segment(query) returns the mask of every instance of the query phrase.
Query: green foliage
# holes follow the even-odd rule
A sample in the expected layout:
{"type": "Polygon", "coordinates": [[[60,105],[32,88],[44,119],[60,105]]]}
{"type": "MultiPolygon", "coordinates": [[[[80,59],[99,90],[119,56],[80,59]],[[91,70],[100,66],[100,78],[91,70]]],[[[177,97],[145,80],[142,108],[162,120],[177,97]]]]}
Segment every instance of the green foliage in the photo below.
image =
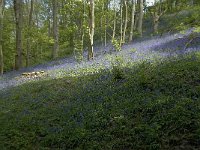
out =
{"type": "Polygon", "coordinates": [[[200,26],[197,26],[194,31],[195,32],[200,33],[200,26]]]}
{"type": "Polygon", "coordinates": [[[136,48],[132,48],[130,51],[130,52],[134,53],[138,50],[136,48]]]}
{"type": "Polygon", "coordinates": [[[116,51],[121,51],[120,42],[120,41],[116,39],[112,39],[112,41],[111,41],[113,46],[116,51]]]}
{"type": "Polygon", "coordinates": [[[165,15],[161,20],[161,30],[165,32],[167,28],[168,31],[182,31],[192,27],[198,27],[200,22],[200,16],[198,15],[200,12],[200,7],[198,6],[194,6],[192,7],[187,7],[183,9],[177,11],[172,14],[165,15]]]}
{"type": "Polygon", "coordinates": [[[119,80],[124,79],[124,67],[123,69],[124,62],[122,57],[118,56],[116,56],[114,60],[115,61],[110,62],[112,63],[112,69],[113,79],[115,80],[119,80]]]}
{"type": "MultiPolygon", "coordinates": [[[[67,77],[51,80],[41,81],[34,83],[30,83],[5,91],[0,91],[0,147],[3,149],[66,149],[182,149],[198,149],[199,145],[200,117],[200,88],[199,84],[200,68],[200,60],[199,53],[185,58],[171,61],[164,63],[155,64],[143,63],[133,67],[126,71],[125,80],[118,82],[113,82],[112,77],[108,71],[101,71],[95,74],[82,74],[72,77],[67,77]]],[[[129,67],[124,64],[121,57],[116,57],[115,64],[122,67],[121,69],[125,70],[129,67]]],[[[89,71],[80,71],[84,73],[89,71]]]]}

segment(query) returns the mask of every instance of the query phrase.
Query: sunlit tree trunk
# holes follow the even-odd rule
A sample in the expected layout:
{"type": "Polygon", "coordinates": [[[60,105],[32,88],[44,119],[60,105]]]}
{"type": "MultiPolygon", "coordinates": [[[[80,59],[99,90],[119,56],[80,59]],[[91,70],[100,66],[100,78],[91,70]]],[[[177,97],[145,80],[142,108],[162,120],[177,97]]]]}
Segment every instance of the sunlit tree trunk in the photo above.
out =
{"type": "Polygon", "coordinates": [[[128,20],[128,11],[127,0],[124,0],[125,12],[125,21],[124,25],[123,38],[123,43],[125,43],[126,37],[126,32],[128,20]]]}
{"type": "Polygon", "coordinates": [[[120,7],[120,48],[122,46],[123,40],[123,0],[121,0],[120,7]]]}
{"type": "Polygon", "coordinates": [[[115,0],[114,1],[114,14],[113,27],[113,32],[112,39],[115,39],[116,29],[116,21],[117,15],[116,17],[117,14],[115,2],[115,0]]]}
{"type": "Polygon", "coordinates": [[[88,52],[88,60],[90,60],[94,58],[93,42],[94,32],[94,28],[95,24],[94,23],[95,19],[94,12],[94,0],[90,0],[90,4],[89,17],[90,17],[89,20],[89,34],[90,40],[88,52]]]}
{"type": "Polygon", "coordinates": [[[3,32],[3,19],[4,13],[3,15],[4,11],[3,13],[4,4],[4,0],[0,0],[0,74],[2,75],[4,70],[2,69],[4,69],[3,54],[3,40],[2,36],[3,32]]]}
{"type": "Polygon", "coordinates": [[[53,32],[54,44],[52,54],[52,58],[55,59],[58,55],[59,46],[58,41],[59,40],[58,33],[58,2],[57,0],[53,0],[53,32]]]}
{"type": "Polygon", "coordinates": [[[22,10],[22,5],[23,1],[21,0],[14,0],[14,6],[15,14],[16,30],[16,50],[15,65],[15,69],[17,70],[21,68],[23,64],[22,63],[22,17],[23,19],[22,10]]]}
{"type": "Polygon", "coordinates": [[[138,25],[138,29],[137,27],[139,35],[142,37],[142,35],[143,29],[142,31],[143,23],[143,14],[144,16],[143,7],[143,0],[139,0],[139,16],[138,25]]]}
{"type": "Polygon", "coordinates": [[[135,0],[132,0],[132,8],[131,21],[131,26],[129,38],[129,42],[131,42],[133,39],[133,33],[135,18],[135,0]]]}

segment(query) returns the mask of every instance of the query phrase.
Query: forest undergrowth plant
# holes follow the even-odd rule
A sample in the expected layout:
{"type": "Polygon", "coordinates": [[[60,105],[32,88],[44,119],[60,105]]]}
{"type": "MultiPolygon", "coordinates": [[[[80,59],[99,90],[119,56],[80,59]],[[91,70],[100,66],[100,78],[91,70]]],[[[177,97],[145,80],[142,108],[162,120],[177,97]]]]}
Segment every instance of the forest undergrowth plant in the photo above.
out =
{"type": "Polygon", "coordinates": [[[121,51],[120,42],[120,41],[114,38],[111,40],[112,45],[116,51],[121,51]]]}
{"type": "Polygon", "coordinates": [[[134,53],[138,50],[136,48],[132,48],[130,51],[132,53],[134,53]]]}
{"type": "Polygon", "coordinates": [[[118,56],[116,56],[114,60],[114,61],[111,62],[112,68],[113,79],[116,80],[121,80],[125,78],[124,67],[124,61],[122,57],[118,56]]]}

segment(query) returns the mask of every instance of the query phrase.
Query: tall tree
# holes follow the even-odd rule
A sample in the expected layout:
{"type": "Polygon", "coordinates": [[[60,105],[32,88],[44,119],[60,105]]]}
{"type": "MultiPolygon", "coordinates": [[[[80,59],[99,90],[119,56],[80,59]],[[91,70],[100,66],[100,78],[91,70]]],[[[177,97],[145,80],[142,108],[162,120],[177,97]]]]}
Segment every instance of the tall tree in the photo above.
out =
{"type": "Polygon", "coordinates": [[[162,6],[162,1],[161,0],[158,2],[155,1],[154,6],[150,12],[152,14],[153,20],[153,29],[155,34],[159,33],[158,32],[158,29],[160,18],[167,10],[167,8],[163,7],[162,6]]]}
{"type": "Polygon", "coordinates": [[[139,0],[139,13],[138,24],[138,28],[137,29],[140,36],[142,36],[142,32],[143,32],[142,28],[143,24],[143,18],[144,14],[143,10],[144,8],[143,4],[143,0],[139,0]]]}
{"type": "MultiPolygon", "coordinates": [[[[28,22],[28,32],[31,32],[32,27],[32,23],[33,9],[34,0],[31,0],[30,5],[29,15],[28,22]]],[[[30,63],[30,54],[31,44],[30,33],[29,36],[27,39],[27,43],[26,58],[26,67],[28,67],[30,63]]]]}
{"type": "Polygon", "coordinates": [[[89,34],[90,40],[88,52],[88,60],[93,59],[94,57],[94,53],[93,46],[94,42],[93,44],[94,32],[95,23],[94,8],[94,0],[90,0],[90,4],[89,15],[89,34]]]}
{"type": "Polygon", "coordinates": [[[115,0],[114,1],[114,14],[113,27],[113,32],[112,39],[115,39],[116,29],[116,21],[117,17],[116,4],[115,0]]]}
{"type": "Polygon", "coordinates": [[[53,32],[54,44],[52,54],[52,58],[55,59],[57,57],[59,48],[58,39],[59,41],[58,32],[58,0],[52,0],[53,4],[53,32]]]}
{"type": "Polygon", "coordinates": [[[121,0],[120,3],[120,48],[122,46],[123,40],[123,0],[121,0]]]}
{"type": "Polygon", "coordinates": [[[22,11],[23,11],[22,9],[22,5],[23,1],[21,0],[14,0],[14,8],[15,14],[16,30],[16,50],[15,65],[15,69],[17,70],[21,68],[23,64],[22,61],[22,25],[23,21],[22,23],[23,19],[22,21],[23,16],[22,11]]]}
{"type": "Polygon", "coordinates": [[[124,0],[125,12],[125,17],[124,24],[123,37],[123,43],[125,43],[126,37],[126,32],[128,21],[128,9],[127,0],[124,0]]]}
{"type": "Polygon", "coordinates": [[[3,45],[2,47],[3,43],[3,39],[2,37],[3,31],[3,20],[4,14],[3,10],[4,6],[4,0],[0,0],[0,74],[3,74],[4,69],[3,54],[3,45]]]}
{"type": "Polygon", "coordinates": [[[131,25],[129,38],[129,42],[131,42],[133,39],[133,33],[135,18],[135,0],[132,0],[132,7],[131,20],[131,25]]]}

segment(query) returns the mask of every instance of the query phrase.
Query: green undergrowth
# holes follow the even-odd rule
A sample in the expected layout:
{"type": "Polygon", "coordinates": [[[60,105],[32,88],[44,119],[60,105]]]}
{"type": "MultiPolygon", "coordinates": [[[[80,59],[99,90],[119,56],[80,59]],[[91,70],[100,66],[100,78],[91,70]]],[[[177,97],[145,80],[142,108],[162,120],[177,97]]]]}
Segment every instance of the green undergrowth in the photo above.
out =
{"type": "Polygon", "coordinates": [[[199,53],[191,56],[165,62],[154,64],[145,62],[131,68],[114,66],[112,72],[101,71],[100,73],[86,76],[67,77],[46,81],[40,81],[36,83],[28,83],[18,87],[5,91],[0,92],[0,146],[2,150],[7,149],[18,149],[22,150],[33,149],[78,149],[100,149],[104,150],[111,149],[174,149],[194,149],[200,147],[200,60],[199,53]]]}

